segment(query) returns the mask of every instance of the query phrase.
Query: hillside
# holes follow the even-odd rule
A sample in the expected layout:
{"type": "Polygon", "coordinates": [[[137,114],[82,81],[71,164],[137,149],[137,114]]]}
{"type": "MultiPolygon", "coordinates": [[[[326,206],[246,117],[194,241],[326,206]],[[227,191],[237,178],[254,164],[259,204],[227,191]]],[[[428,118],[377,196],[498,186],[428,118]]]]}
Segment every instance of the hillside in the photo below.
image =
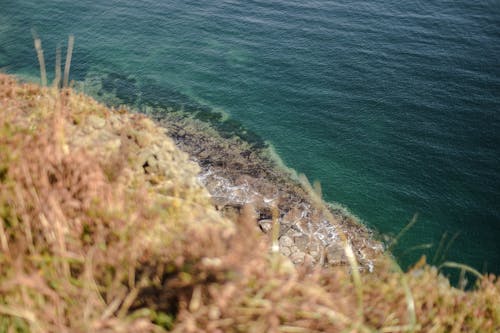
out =
{"type": "MultiPolygon", "coordinates": [[[[410,272],[402,273],[389,255],[364,251],[363,244],[373,242],[365,234],[358,237],[352,232],[367,233],[364,228],[343,220],[324,204],[307,185],[284,185],[282,175],[273,175],[264,168],[253,178],[279,182],[284,199],[275,208],[230,202],[222,205],[212,193],[220,187],[200,180],[200,172],[206,176],[207,164],[197,165],[194,161],[224,161],[230,153],[203,157],[203,151],[183,153],[177,145],[186,148],[179,139],[179,121],[161,125],[146,116],[108,108],[85,96],[71,91],[17,83],[13,77],[0,75],[0,332],[248,332],[498,332],[500,328],[500,282],[495,276],[482,276],[470,292],[454,288],[436,267],[427,266],[422,259],[410,272]],[[280,210],[293,208],[294,203],[311,206],[311,216],[319,216],[336,229],[339,235],[334,253],[327,247],[313,253],[308,245],[300,249],[295,242],[284,252],[284,237],[295,238],[280,231],[280,210]],[[366,272],[365,254],[370,255],[373,273],[366,272]],[[294,246],[301,251],[299,261],[290,252],[294,246]],[[266,236],[259,230],[267,225],[270,230],[266,236]]],[[[264,181],[254,186],[263,197],[270,184],[264,181]]],[[[217,140],[210,143],[214,151],[231,142],[217,140]]],[[[232,174],[227,180],[237,182],[241,175],[232,174]]],[[[245,169],[245,163],[223,165],[245,169]]],[[[191,138],[202,135],[192,128],[191,138]]]]}

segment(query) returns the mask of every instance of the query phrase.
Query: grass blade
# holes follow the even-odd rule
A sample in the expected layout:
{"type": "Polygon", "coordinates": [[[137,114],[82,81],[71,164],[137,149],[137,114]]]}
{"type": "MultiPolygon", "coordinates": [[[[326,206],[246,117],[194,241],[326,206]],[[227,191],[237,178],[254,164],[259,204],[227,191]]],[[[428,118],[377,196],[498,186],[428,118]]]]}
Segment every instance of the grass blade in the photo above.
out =
{"type": "Polygon", "coordinates": [[[392,251],[393,247],[398,243],[399,239],[401,239],[408,231],[410,229],[416,224],[418,218],[418,214],[416,212],[410,221],[399,233],[391,242],[388,247],[388,252],[392,251]]]}
{"type": "Polygon", "coordinates": [[[56,49],[56,53],[55,72],[55,78],[53,84],[56,88],[60,88],[61,80],[61,49],[59,45],[56,49]]]}
{"type": "Polygon", "coordinates": [[[444,262],[437,268],[441,269],[443,267],[454,268],[463,270],[468,272],[476,276],[477,278],[481,279],[484,277],[483,276],[480,272],[473,268],[467,265],[454,262],[444,262]]]}
{"type": "Polygon", "coordinates": [[[34,41],[34,45],[36,50],[40,68],[40,71],[41,85],[46,87],[47,83],[46,67],[45,62],[44,55],[40,38],[35,38],[34,41]]]}
{"type": "Polygon", "coordinates": [[[68,38],[68,46],[64,71],[64,76],[63,87],[67,88],[69,84],[69,75],[71,63],[72,55],[74,44],[74,35],[70,35],[68,38]]]}

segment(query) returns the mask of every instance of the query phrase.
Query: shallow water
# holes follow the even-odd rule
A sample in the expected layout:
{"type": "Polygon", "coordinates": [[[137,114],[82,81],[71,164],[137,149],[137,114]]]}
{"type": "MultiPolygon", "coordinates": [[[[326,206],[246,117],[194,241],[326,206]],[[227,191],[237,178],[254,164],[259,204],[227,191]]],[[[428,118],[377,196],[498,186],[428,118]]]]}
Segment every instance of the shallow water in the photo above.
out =
{"type": "MultiPolygon", "coordinates": [[[[270,1],[88,1],[52,1],[0,0],[0,67],[11,73],[36,76],[38,66],[32,44],[32,28],[41,36],[51,76],[57,42],[64,44],[69,32],[76,35],[71,79],[88,82],[88,93],[96,92],[90,83],[99,83],[106,93],[115,94],[126,104],[182,107],[203,114],[214,109],[245,125],[250,139],[259,140],[253,133],[270,142],[289,166],[322,183],[325,199],[343,204],[368,224],[384,234],[395,235],[419,212],[418,223],[401,238],[394,252],[405,266],[412,263],[424,252],[431,259],[463,262],[482,270],[500,273],[500,150],[500,4],[496,1],[270,1]],[[430,243],[434,246],[425,250],[410,251],[412,247],[430,243]],[[447,241],[456,233],[460,233],[446,253],[447,241]],[[446,232],[447,237],[440,248],[440,241],[446,232]]],[[[233,131],[241,130],[237,122],[225,124],[233,131]]]]}

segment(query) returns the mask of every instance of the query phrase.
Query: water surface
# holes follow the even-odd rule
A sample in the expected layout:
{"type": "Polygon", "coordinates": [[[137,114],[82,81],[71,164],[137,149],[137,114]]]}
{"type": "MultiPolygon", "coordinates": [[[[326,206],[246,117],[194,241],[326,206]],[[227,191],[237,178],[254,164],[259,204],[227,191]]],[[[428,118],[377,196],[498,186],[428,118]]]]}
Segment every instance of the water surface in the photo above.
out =
{"type": "Polygon", "coordinates": [[[500,151],[500,3],[496,1],[335,1],[327,0],[305,1],[262,0],[258,1],[89,1],[54,1],[0,0],[0,67],[11,73],[36,76],[38,66],[32,44],[32,27],[42,39],[51,75],[57,43],[64,43],[69,33],[75,34],[76,42],[71,79],[104,84],[104,88],[120,97],[122,102],[138,106],[145,104],[220,110],[272,144],[285,162],[291,167],[322,183],[325,199],[343,204],[368,224],[384,234],[395,235],[404,227],[415,213],[419,213],[418,223],[400,241],[394,252],[405,266],[413,262],[423,253],[440,263],[446,244],[438,251],[440,241],[446,233],[445,243],[459,233],[443,259],[466,263],[482,271],[500,272],[500,151]],[[433,243],[433,248],[415,251],[410,248],[433,243]]]}

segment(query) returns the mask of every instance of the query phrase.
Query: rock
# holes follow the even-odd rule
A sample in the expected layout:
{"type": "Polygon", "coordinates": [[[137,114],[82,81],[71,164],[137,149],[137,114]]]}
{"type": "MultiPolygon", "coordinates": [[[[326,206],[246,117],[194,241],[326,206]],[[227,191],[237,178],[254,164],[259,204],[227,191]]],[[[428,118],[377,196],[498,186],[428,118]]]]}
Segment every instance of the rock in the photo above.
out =
{"type": "Polygon", "coordinates": [[[289,257],[291,254],[291,249],[287,247],[281,247],[280,250],[281,254],[283,254],[285,256],[289,257]]]}
{"type": "Polygon", "coordinates": [[[345,251],[341,244],[339,243],[333,243],[327,247],[326,252],[326,260],[331,264],[339,264],[347,262],[347,258],[345,255],[345,251]]]}
{"type": "Polygon", "coordinates": [[[280,247],[290,247],[294,245],[293,239],[287,236],[282,236],[279,240],[280,247]]]}
{"type": "Polygon", "coordinates": [[[207,150],[203,150],[203,151],[199,153],[199,158],[203,160],[208,159],[210,156],[210,152],[207,150]]]}
{"type": "Polygon", "coordinates": [[[294,242],[295,244],[300,250],[305,251],[309,247],[310,239],[307,235],[301,234],[303,235],[297,236],[299,237],[294,237],[294,242]]]}
{"type": "Polygon", "coordinates": [[[271,232],[273,224],[273,221],[269,219],[266,219],[258,221],[259,226],[262,231],[267,234],[267,233],[271,232]]]}
{"type": "Polygon", "coordinates": [[[292,253],[290,257],[290,258],[294,264],[302,264],[304,261],[305,255],[306,254],[300,251],[295,251],[297,252],[292,253]]]}
{"type": "Polygon", "coordinates": [[[283,222],[287,224],[297,222],[301,217],[302,212],[296,207],[294,207],[289,211],[287,212],[283,218],[283,222]]]}

